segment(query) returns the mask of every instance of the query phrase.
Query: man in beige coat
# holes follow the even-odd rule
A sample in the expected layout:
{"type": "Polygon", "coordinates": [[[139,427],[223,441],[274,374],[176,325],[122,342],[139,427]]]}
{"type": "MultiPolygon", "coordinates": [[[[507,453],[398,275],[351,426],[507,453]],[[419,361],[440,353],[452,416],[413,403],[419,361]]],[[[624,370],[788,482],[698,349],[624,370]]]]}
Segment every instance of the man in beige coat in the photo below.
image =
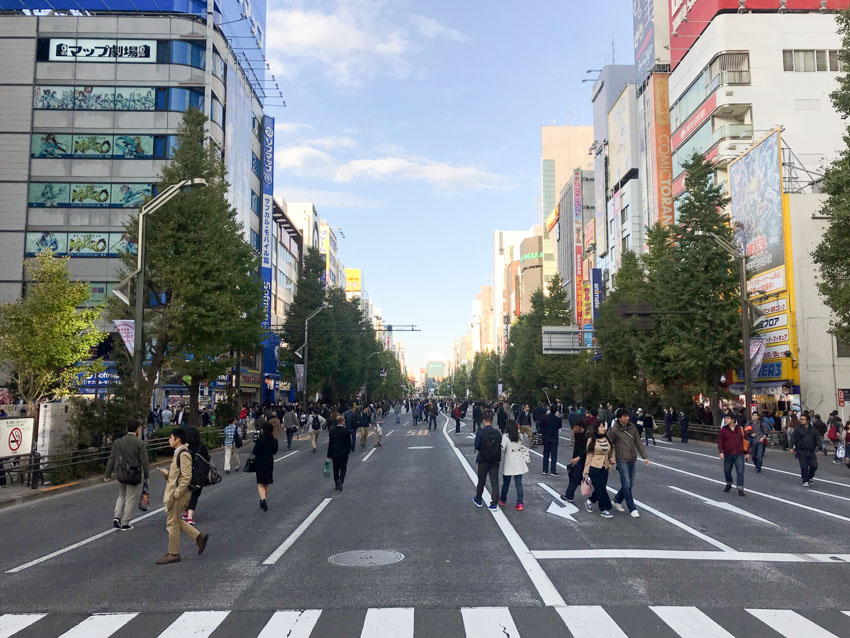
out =
{"type": "Polygon", "coordinates": [[[169,539],[168,552],[155,563],[166,564],[180,562],[180,535],[181,531],[195,541],[199,554],[203,553],[210,535],[201,532],[181,519],[181,514],[188,505],[191,495],[189,488],[192,474],[192,454],[188,450],[187,433],[181,426],[173,430],[169,439],[169,443],[174,452],[169,471],[159,468],[166,480],[166,485],[163,500],[166,513],[166,527],[169,539]]]}

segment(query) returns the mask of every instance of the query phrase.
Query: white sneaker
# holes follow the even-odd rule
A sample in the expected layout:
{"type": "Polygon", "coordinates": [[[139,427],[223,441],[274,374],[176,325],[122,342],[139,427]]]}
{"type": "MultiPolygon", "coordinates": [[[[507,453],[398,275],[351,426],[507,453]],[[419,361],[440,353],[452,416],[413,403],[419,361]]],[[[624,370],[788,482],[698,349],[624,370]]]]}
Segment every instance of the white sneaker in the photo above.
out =
{"type": "Polygon", "coordinates": [[[639,514],[638,510],[633,510],[630,514],[631,517],[634,518],[640,518],[640,514],[639,514]]]}
{"type": "Polygon", "coordinates": [[[613,508],[619,512],[625,512],[626,510],[624,506],[620,503],[613,502],[613,508]]]}
{"type": "Polygon", "coordinates": [[[585,502],[585,507],[587,512],[592,512],[593,510],[593,506],[592,502],[588,499],[585,502]]]}
{"type": "Polygon", "coordinates": [[[613,515],[608,511],[604,511],[602,512],[601,513],[601,517],[606,518],[613,518],[613,515]]]}

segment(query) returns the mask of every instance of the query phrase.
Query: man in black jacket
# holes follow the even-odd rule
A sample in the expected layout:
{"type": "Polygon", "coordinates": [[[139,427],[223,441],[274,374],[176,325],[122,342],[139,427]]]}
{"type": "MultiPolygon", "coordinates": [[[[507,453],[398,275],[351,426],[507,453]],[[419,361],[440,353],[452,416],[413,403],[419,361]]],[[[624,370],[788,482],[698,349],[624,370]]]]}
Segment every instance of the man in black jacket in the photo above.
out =
{"type": "Polygon", "coordinates": [[[140,427],[138,421],[132,420],[127,423],[127,433],[113,442],[105,473],[104,481],[108,481],[114,472],[118,481],[118,494],[114,509],[113,526],[124,531],[134,529],[130,522],[131,516],[139,502],[140,495],[144,482],[149,479],[149,464],[146,445],[139,436],[140,427]]]}
{"type": "Polygon", "coordinates": [[[498,488],[498,481],[499,467],[501,460],[501,444],[502,438],[498,431],[492,427],[493,417],[493,412],[488,409],[482,414],[483,426],[478,430],[474,443],[474,449],[478,452],[476,456],[478,480],[473,502],[478,508],[483,506],[482,498],[486,480],[489,476],[491,487],[491,501],[489,509],[495,512],[498,508],[497,501],[499,493],[498,488]]]}
{"type": "Polygon", "coordinates": [[[568,471],[569,477],[569,482],[565,494],[560,498],[572,503],[574,498],[575,492],[582,480],[587,450],[587,438],[585,432],[585,422],[577,422],[573,427],[573,438],[572,442],[573,454],[568,471]]]}
{"type": "Polygon", "coordinates": [[[548,411],[537,423],[538,429],[542,434],[543,444],[543,475],[550,474],[556,476],[559,474],[557,470],[557,460],[559,437],[559,431],[562,426],[562,419],[555,412],[557,407],[551,404],[548,411]]]}
{"type": "Polygon", "coordinates": [[[793,429],[789,445],[789,452],[795,453],[800,465],[802,482],[804,487],[811,487],[818,465],[816,451],[820,449],[822,441],[820,435],[809,423],[808,415],[804,413],[799,416],[799,424],[793,429]]]}
{"type": "Polygon", "coordinates": [[[475,402],[473,405],[473,433],[474,433],[481,428],[482,418],[482,410],[479,403],[475,402]]]}
{"type": "Polygon", "coordinates": [[[346,426],[346,420],[344,416],[338,416],[336,426],[331,429],[329,433],[329,442],[327,455],[327,459],[332,462],[333,468],[333,475],[335,483],[335,489],[339,491],[343,491],[343,485],[346,474],[349,455],[351,451],[351,439],[349,435],[349,430],[346,426]]]}

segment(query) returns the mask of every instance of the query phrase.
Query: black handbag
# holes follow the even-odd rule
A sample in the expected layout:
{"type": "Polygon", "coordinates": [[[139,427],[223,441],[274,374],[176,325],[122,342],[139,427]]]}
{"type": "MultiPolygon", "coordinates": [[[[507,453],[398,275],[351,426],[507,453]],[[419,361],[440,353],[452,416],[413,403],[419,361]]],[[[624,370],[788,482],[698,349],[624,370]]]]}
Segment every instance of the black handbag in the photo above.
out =
{"type": "Polygon", "coordinates": [[[237,430],[234,434],[233,442],[233,446],[238,449],[242,447],[243,445],[242,437],[241,436],[237,428],[237,430]]]}
{"type": "Polygon", "coordinates": [[[210,468],[208,474],[208,485],[214,485],[220,483],[222,479],[221,473],[217,469],[211,459],[210,462],[210,468]]]}
{"type": "Polygon", "coordinates": [[[119,461],[116,470],[116,479],[121,483],[131,485],[137,485],[141,483],[142,479],[142,468],[132,466],[125,462],[122,457],[119,457],[119,461]]]}
{"type": "Polygon", "coordinates": [[[255,454],[251,454],[245,463],[243,472],[251,473],[256,472],[256,459],[254,455],[255,454]]]}

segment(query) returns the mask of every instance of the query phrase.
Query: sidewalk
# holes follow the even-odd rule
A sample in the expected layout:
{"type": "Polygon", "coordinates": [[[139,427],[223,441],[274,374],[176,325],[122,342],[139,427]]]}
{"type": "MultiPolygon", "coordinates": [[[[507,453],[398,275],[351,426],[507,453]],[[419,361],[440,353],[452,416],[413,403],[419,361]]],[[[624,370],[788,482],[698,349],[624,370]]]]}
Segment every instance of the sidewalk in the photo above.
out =
{"type": "Polygon", "coordinates": [[[102,477],[92,477],[54,486],[50,485],[44,486],[34,490],[29,487],[16,483],[12,485],[7,484],[5,487],[0,487],[0,509],[14,506],[62,493],[103,483],[102,477]]]}

